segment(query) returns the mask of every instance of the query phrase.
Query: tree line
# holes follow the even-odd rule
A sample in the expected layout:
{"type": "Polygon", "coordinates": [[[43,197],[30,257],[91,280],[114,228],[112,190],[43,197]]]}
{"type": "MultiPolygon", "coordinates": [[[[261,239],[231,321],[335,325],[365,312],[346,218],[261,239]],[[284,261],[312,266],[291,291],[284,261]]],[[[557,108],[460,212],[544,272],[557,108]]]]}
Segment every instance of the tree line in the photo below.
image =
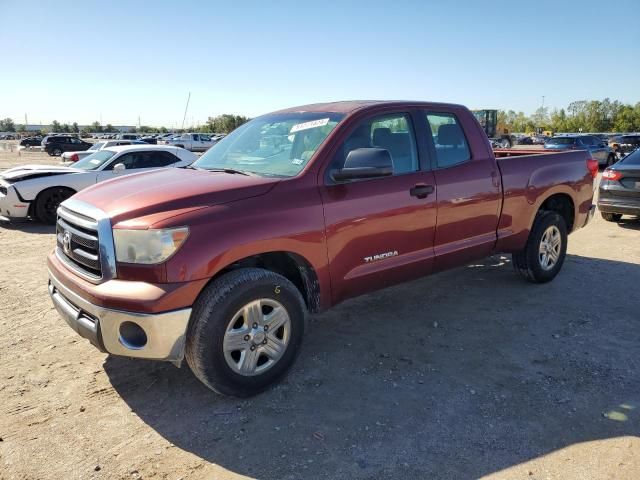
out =
{"type": "Polygon", "coordinates": [[[547,107],[540,107],[530,116],[511,110],[498,112],[498,131],[502,132],[505,128],[512,132],[530,133],[538,130],[559,132],[588,132],[592,133],[607,132],[635,132],[640,131],[640,102],[633,105],[606,98],[602,100],[583,100],[570,103],[567,108],[554,109],[550,111],[547,107]]]}
{"type": "MultiPolygon", "coordinates": [[[[229,133],[236,128],[251,119],[244,116],[229,114],[223,114],[213,117],[209,117],[206,123],[198,127],[193,127],[186,129],[175,129],[171,130],[165,127],[153,127],[143,125],[130,129],[131,132],[150,133],[166,133],[170,132],[182,133],[186,131],[204,133],[229,133]]],[[[76,121],[71,124],[59,122],[55,119],[49,128],[41,131],[38,133],[46,133],[50,132],[61,133],[101,133],[118,132],[117,128],[110,124],[102,125],[97,121],[86,127],[80,128],[76,121]]],[[[24,133],[26,129],[25,125],[19,124],[15,124],[11,118],[0,119],[0,132],[19,132],[24,133]]]]}

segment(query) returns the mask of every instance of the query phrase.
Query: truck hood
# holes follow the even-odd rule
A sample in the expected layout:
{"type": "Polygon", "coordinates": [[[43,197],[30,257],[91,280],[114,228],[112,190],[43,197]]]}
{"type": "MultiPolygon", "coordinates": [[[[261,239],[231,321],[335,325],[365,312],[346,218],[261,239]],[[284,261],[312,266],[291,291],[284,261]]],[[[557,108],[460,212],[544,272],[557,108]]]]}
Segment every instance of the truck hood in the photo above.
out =
{"type": "Polygon", "coordinates": [[[40,177],[57,175],[75,173],[86,173],[86,171],[81,169],[71,167],[59,166],[33,165],[27,165],[18,167],[11,168],[0,173],[0,178],[1,178],[11,183],[19,180],[23,180],[40,177]]]}
{"type": "Polygon", "coordinates": [[[93,205],[105,212],[111,219],[113,225],[125,221],[153,215],[156,220],[163,215],[173,216],[174,212],[222,204],[266,194],[280,179],[180,168],[165,168],[149,172],[129,175],[99,183],[76,194],[73,198],[93,205]]]}

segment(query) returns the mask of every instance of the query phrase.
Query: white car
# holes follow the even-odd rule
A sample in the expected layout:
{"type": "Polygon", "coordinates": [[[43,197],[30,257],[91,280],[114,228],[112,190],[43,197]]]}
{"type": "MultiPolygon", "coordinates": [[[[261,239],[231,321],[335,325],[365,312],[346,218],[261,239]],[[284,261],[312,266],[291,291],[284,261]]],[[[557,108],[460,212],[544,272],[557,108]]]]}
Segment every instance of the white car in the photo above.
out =
{"type": "Polygon", "coordinates": [[[115,146],[140,144],[145,146],[145,142],[134,140],[107,140],[109,141],[98,142],[94,144],[86,151],[75,151],[63,152],[61,156],[62,163],[69,162],[76,162],[87,156],[92,155],[96,151],[115,146]]]}
{"type": "Polygon", "coordinates": [[[100,150],[68,167],[60,166],[31,165],[12,168],[0,173],[0,220],[24,219],[29,216],[52,225],[56,220],[56,212],[59,204],[80,190],[96,183],[123,175],[141,172],[163,167],[185,167],[194,162],[198,157],[189,151],[177,147],[144,144],[140,145],[117,146],[100,150]]]}
{"type": "Polygon", "coordinates": [[[171,138],[167,142],[167,144],[177,146],[192,151],[204,152],[216,143],[218,141],[214,140],[208,135],[196,133],[185,133],[178,137],[171,138]]]}

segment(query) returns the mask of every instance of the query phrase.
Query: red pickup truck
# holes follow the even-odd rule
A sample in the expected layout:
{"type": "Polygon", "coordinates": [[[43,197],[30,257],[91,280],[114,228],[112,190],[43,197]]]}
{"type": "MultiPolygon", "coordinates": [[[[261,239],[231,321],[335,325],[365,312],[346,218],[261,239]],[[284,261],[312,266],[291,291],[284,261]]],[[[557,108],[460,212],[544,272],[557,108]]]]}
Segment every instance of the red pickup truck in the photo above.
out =
{"type": "Polygon", "coordinates": [[[466,107],[442,103],[354,101],[296,107],[261,116],[236,129],[189,167],[136,174],[92,186],[64,202],[58,210],[57,247],[48,257],[49,291],[56,309],[72,328],[103,351],[116,355],[171,361],[178,365],[185,359],[197,377],[215,392],[244,397],[265,389],[284,374],[294,361],[302,340],[307,312],[319,312],[348,298],[464,264],[498,252],[512,253],[515,269],[531,282],[551,281],[563,266],[569,233],[586,225],[593,214],[592,198],[598,165],[584,150],[553,153],[503,149],[495,155],[480,125],[466,107]]]}

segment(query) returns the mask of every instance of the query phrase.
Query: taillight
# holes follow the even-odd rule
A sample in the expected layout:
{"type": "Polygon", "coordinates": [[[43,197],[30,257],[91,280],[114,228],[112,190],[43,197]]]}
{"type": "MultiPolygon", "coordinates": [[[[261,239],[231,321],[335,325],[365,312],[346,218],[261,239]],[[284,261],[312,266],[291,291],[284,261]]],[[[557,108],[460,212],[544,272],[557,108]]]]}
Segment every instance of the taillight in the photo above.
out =
{"type": "Polygon", "coordinates": [[[72,162],[76,162],[80,159],[79,158],[78,154],[75,153],[70,156],[70,161],[72,162]]]}
{"type": "Polygon", "coordinates": [[[586,161],[588,170],[591,174],[592,178],[596,178],[599,170],[599,164],[597,160],[593,159],[589,159],[586,161]]]}
{"type": "Polygon", "coordinates": [[[603,173],[602,178],[604,179],[616,181],[621,179],[623,177],[622,173],[619,172],[614,170],[606,169],[603,173]]]}

